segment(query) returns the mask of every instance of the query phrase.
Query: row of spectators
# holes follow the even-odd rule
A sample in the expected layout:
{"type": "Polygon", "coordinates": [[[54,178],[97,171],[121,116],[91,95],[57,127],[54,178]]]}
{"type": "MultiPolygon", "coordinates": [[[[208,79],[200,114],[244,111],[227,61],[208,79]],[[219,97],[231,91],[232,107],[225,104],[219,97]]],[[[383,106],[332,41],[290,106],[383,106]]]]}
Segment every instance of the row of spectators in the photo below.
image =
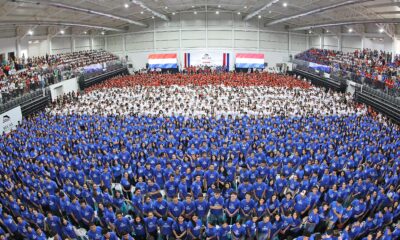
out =
{"type": "Polygon", "coordinates": [[[400,69],[400,56],[395,56],[391,53],[369,49],[357,50],[353,52],[346,52],[324,49],[316,49],[312,48],[295,56],[298,59],[323,65],[330,67],[330,73],[339,72],[344,76],[349,76],[354,80],[361,83],[373,84],[382,88],[386,86],[389,89],[400,88],[400,74],[398,73],[400,69]]]}
{"type": "Polygon", "coordinates": [[[87,89],[86,91],[89,92],[95,89],[104,88],[106,89],[111,88],[119,88],[139,86],[170,86],[174,85],[181,86],[189,85],[200,86],[217,86],[219,85],[235,87],[257,86],[272,87],[282,87],[291,89],[296,88],[301,88],[306,89],[311,87],[310,83],[296,79],[297,78],[287,75],[268,73],[239,73],[233,72],[225,73],[197,73],[193,72],[190,74],[139,74],[130,76],[118,77],[87,89]]]}
{"type": "Polygon", "coordinates": [[[5,102],[24,93],[47,86],[78,75],[85,70],[90,71],[91,65],[93,69],[98,65],[119,59],[118,57],[103,50],[92,50],[88,51],[84,51],[69,53],[52,55],[48,55],[41,57],[15,59],[11,59],[7,62],[3,62],[0,68],[0,86],[1,96],[0,103],[5,102]]]}

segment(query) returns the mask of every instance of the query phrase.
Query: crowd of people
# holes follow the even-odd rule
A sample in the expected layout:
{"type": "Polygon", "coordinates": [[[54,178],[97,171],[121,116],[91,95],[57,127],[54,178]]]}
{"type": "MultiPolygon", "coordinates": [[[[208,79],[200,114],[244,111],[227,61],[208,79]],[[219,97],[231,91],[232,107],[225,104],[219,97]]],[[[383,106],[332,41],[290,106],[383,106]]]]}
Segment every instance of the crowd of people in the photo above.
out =
{"type": "Polygon", "coordinates": [[[84,236],[91,240],[116,239],[179,239],[184,240],[251,239],[270,240],[285,239],[399,239],[400,193],[400,128],[380,116],[370,115],[364,106],[353,103],[348,95],[323,91],[302,80],[282,75],[259,73],[238,75],[225,73],[212,75],[140,75],[115,78],[93,87],[81,95],[71,94],[60,99],[55,106],[28,118],[14,131],[0,139],[0,239],[78,239],[84,236]]]}
{"type": "Polygon", "coordinates": [[[400,74],[397,73],[400,69],[400,56],[387,52],[368,49],[356,50],[353,52],[346,52],[324,49],[318,49],[312,48],[295,56],[298,59],[323,65],[330,67],[329,72],[340,72],[341,76],[348,77],[358,82],[373,85],[377,87],[391,89],[395,88],[400,89],[400,74]]]}
{"type": "MultiPolygon", "coordinates": [[[[293,88],[282,87],[278,88],[267,86],[269,82],[260,80],[255,87],[249,81],[247,86],[240,87],[228,85],[192,85],[192,80],[198,80],[198,75],[188,76],[183,82],[190,85],[175,85],[175,81],[169,81],[168,85],[158,86],[144,86],[144,82],[150,83],[155,76],[145,74],[140,76],[128,76],[116,78],[89,89],[85,95],[80,95],[77,101],[56,106],[50,111],[54,113],[60,113],[64,115],[72,114],[99,115],[105,116],[112,115],[121,115],[126,116],[143,114],[151,117],[164,116],[178,116],[193,117],[230,115],[234,117],[249,115],[271,117],[279,116],[286,117],[314,115],[347,115],[353,112],[350,95],[344,95],[333,92],[328,93],[318,88],[310,88],[308,83],[285,76],[281,76],[282,80],[291,79],[291,86],[298,85],[307,88],[303,89],[299,87],[293,88]],[[111,88],[105,86],[119,86],[111,88]],[[137,79],[141,80],[140,84],[137,79]]],[[[269,74],[263,74],[263,78],[268,79],[269,74]]],[[[362,114],[364,109],[360,109],[357,114],[362,114]]],[[[176,75],[168,75],[167,79],[172,78],[176,75]]],[[[247,78],[255,77],[251,73],[247,78]]],[[[279,80],[280,76],[274,75],[279,80]]]]}
{"type": "Polygon", "coordinates": [[[400,128],[379,116],[371,116],[364,106],[355,104],[348,95],[323,91],[293,77],[266,73],[242,74],[192,75],[138,75],[115,78],[93,87],[82,95],[71,94],[58,101],[57,105],[27,119],[13,132],[0,140],[0,227],[0,239],[78,239],[84,236],[91,240],[116,239],[261,239],[398,239],[400,235],[399,215],[400,128]]]}
{"type": "Polygon", "coordinates": [[[15,97],[23,94],[58,82],[67,79],[77,76],[91,66],[117,60],[118,57],[110,53],[103,50],[90,50],[84,51],[52,55],[48,55],[40,57],[18,58],[3,62],[0,66],[0,86],[1,96],[0,103],[3,103],[15,97]]]}

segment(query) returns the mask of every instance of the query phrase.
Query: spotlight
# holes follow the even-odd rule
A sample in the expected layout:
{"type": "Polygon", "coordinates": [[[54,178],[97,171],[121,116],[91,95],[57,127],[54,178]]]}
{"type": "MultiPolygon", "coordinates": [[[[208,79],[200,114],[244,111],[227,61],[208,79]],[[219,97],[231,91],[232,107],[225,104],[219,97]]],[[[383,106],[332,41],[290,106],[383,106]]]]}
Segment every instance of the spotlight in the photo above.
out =
{"type": "Polygon", "coordinates": [[[353,29],[351,28],[347,30],[349,31],[347,32],[352,33],[353,31],[353,29]]]}
{"type": "Polygon", "coordinates": [[[283,4],[283,7],[287,7],[288,5],[285,1],[283,4]]]}
{"type": "Polygon", "coordinates": [[[65,32],[66,31],[62,30],[61,29],[60,34],[64,34],[65,32]]]}
{"type": "Polygon", "coordinates": [[[379,30],[380,33],[383,33],[384,31],[383,27],[382,29],[381,27],[379,30]]]}
{"type": "Polygon", "coordinates": [[[33,35],[35,33],[31,30],[29,30],[28,33],[28,35],[33,35]]]}
{"type": "Polygon", "coordinates": [[[262,16],[260,15],[258,15],[258,17],[260,20],[262,16]]]}
{"type": "Polygon", "coordinates": [[[129,4],[125,3],[127,4],[124,4],[124,6],[125,8],[129,8],[129,4]]]}
{"type": "Polygon", "coordinates": [[[236,14],[241,15],[241,13],[239,12],[236,14]]]}
{"type": "Polygon", "coordinates": [[[105,32],[103,31],[100,33],[103,35],[105,35],[105,32]]]}
{"type": "Polygon", "coordinates": [[[139,13],[144,14],[144,12],[142,11],[139,13]]]}
{"type": "Polygon", "coordinates": [[[177,13],[173,12],[172,15],[175,15],[177,13]]]}
{"type": "Polygon", "coordinates": [[[217,16],[219,13],[219,11],[216,11],[217,16]]]}
{"type": "Polygon", "coordinates": [[[197,12],[197,11],[195,11],[194,13],[196,16],[197,12]]]}

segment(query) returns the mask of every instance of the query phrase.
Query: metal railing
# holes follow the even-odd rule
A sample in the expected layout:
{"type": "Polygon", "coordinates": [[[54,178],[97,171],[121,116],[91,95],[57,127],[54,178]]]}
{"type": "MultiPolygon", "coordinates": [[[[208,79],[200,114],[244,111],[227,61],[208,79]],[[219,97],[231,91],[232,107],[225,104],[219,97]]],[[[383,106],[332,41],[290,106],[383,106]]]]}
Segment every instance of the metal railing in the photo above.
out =
{"type": "Polygon", "coordinates": [[[376,90],[396,98],[400,97],[400,89],[395,87],[390,89],[384,82],[378,81],[362,76],[350,71],[346,71],[342,69],[331,68],[329,73],[322,72],[310,67],[310,62],[298,59],[292,60],[293,68],[299,69],[319,76],[323,78],[328,78],[337,81],[341,81],[343,80],[355,82],[364,86],[368,86],[370,90],[371,89],[376,90]]]}

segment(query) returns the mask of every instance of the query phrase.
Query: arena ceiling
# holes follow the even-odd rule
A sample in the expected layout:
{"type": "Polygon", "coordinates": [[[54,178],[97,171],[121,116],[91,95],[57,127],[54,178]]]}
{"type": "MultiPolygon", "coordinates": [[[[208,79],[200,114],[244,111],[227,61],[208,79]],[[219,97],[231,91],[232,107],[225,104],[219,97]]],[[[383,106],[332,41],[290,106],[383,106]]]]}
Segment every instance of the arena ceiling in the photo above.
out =
{"type": "Polygon", "coordinates": [[[362,31],[363,24],[375,24],[388,35],[395,35],[395,25],[400,19],[400,0],[214,0],[88,0],[0,0],[0,26],[12,25],[17,27],[29,25],[79,27],[86,29],[100,29],[112,31],[125,31],[129,25],[135,25],[144,28],[148,27],[148,22],[153,20],[170,21],[171,17],[181,12],[232,12],[241,16],[247,21],[257,19],[266,26],[281,24],[285,25],[295,30],[305,30],[316,28],[333,29],[338,26],[351,25],[361,25],[356,31],[362,31]]]}

